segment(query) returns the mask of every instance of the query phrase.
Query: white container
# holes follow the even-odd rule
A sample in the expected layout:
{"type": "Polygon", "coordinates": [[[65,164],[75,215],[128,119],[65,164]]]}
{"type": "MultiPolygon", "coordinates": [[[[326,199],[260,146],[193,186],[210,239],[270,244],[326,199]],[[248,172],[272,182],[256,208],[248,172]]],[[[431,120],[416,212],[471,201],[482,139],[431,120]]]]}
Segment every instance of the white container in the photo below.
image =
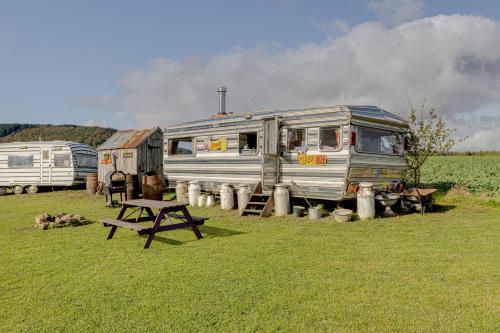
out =
{"type": "Polygon", "coordinates": [[[311,207],[308,209],[308,213],[309,219],[316,220],[321,218],[321,214],[322,214],[320,209],[316,207],[311,207]]]}
{"type": "Polygon", "coordinates": [[[221,208],[224,210],[228,210],[233,209],[234,205],[234,196],[233,191],[229,185],[229,184],[224,183],[221,187],[220,192],[221,208]]]}
{"type": "Polygon", "coordinates": [[[198,198],[198,207],[205,207],[206,205],[207,200],[207,196],[205,194],[201,194],[198,198]]]}
{"type": "Polygon", "coordinates": [[[357,195],[357,213],[360,220],[373,219],[375,216],[375,195],[373,189],[373,183],[364,182],[359,184],[359,189],[357,195]]]}
{"type": "Polygon", "coordinates": [[[198,199],[201,193],[201,188],[197,181],[193,181],[189,182],[188,192],[189,194],[188,199],[189,197],[189,205],[192,206],[196,207],[198,204],[198,199]]]}
{"type": "Polygon", "coordinates": [[[333,213],[335,221],[340,222],[347,222],[351,221],[352,211],[353,210],[345,209],[338,209],[333,212],[333,213]]]}
{"type": "Polygon", "coordinates": [[[212,195],[208,195],[207,198],[206,203],[206,207],[211,207],[215,206],[215,197],[212,195]]]}
{"type": "Polygon", "coordinates": [[[241,212],[246,206],[252,194],[247,184],[240,184],[239,187],[237,194],[238,210],[241,212]]]}
{"type": "Polygon", "coordinates": [[[285,216],[289,214],[290,212],[290,207],[289,192],[285,184],[280,183],[275,185],[274,199],[275,205],[275,216],[285,216]]]}
{"type": "Polygon", "coordinates": [[[188,204],[188,202],[186,202],[186,195],[188,192],[188,187],[186,182],[184,181],[178,181],[176,185],[175,190],[176,194],[177,202],[181,204],[188,204]]]}

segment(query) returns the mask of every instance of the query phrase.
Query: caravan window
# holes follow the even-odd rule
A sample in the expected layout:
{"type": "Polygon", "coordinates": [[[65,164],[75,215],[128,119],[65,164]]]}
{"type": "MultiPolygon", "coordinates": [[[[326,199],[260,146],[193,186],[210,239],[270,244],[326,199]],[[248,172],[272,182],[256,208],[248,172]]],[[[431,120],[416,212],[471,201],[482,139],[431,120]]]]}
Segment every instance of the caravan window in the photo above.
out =
{"type": "Polygon", "coordinates": [[[33,155],[15,156],[17,155],[9,155],[8,158],[8,167],[11,168],[28,168],[33,167],[33,155]]]}
{"type": "Polygon", "coordinates": [[[287,150],[292,152],[297,151],[301,149],[306,147],[306,133],[305,129],[288,129],[287,142],[287,150]]]}
{"type": "Polygon", "coordinates": [[[335,151],[339,150],[340,146],[340,127],[322,127],[319,131],[319,147],[320,151],[335,151]]]}
{"type": "Polygon", "coordinates": [[[251,132],[249,133],[240,133],[239,136],[239,150],[240,154],[250,155],[252,154],[256,154],[257,152],[258,133],[256,132],[251,132]]]}
{"type": "Polygon", "coordinates": [[[168,150],[168,154],[171,155],[194,155],[194,149],[193,138],[182,138],[180,139],[170,139],[169,141],[168,150]]]}
{"type": "Polygon", "coordinates": [[[54,154],[54,166],[57,167],[69,167],[71,166],[70,155],[71,154],[54,154]]]}
{"type": "Polygon", "coordinates": [[[97,167],[98,165],[97,160],[97,156],[93,155],[83,154],[77,154],[76,157],[76,161],[77,166],[82,167],[97,167]]]}
{"type": "Polygon", "coordinates": [[[403,139],[401,133],[394,132],[387,130],[358,126],[356,128],[357,138],[355,147],[357,151],[361,152],[381,154],[399,154],[403,153],[403,139]]]}

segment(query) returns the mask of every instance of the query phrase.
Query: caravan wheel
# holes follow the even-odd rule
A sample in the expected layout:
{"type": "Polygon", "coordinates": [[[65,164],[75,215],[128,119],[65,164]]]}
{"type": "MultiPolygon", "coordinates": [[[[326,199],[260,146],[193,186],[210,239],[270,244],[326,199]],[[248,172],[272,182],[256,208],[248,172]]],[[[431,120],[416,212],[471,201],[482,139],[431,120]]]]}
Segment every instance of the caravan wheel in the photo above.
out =
{"type": "Polygon", "coordinates": [[[7,189],[3,187],[0,187],[0,196],[3,196],[7,194],[7,189]]]}
{"type": "Polygon", "coordinates": [[[30,193],[37,193],[39,189],[38,186],[34,185],[31,185],[27,187],[27,192],[30,193]]]}
{"type": "Polygon", "coordinates": [[[15,185],[13,188],[13,193],[16,194],[20,194],[24,193],[24,187],[20,185],[15,185]]]}

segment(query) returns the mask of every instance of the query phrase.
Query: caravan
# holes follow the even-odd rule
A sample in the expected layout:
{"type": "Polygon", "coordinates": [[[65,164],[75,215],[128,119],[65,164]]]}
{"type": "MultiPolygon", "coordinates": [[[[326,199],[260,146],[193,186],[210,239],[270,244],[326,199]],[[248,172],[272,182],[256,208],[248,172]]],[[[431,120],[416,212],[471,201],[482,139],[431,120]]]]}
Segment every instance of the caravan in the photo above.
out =
{"type": "Polygon", "coordinates": [[[88,145],[65,141],[37,141],[33,142],[17,142],[0,144],[0,189],[3,194],[9,187],[14,193],[19,194],[24,192],[35,193],[42,187],[66,187],[83,184],[88,173],[97,173],[97,152],[88,145]]]}
{"type": "Polygon", "coordinates": [[[196,181],[206,190],[217,190],[223,182],[237,187],[241,184],[246,184],[253,188],[259,186],[259,191],[270,192],[278,182],[288,185],[291,197],[305,197],[315,199],[340,201],[355,198],[360,182],[372,182],[377,189],[395,188],[402,181],[407,168],[404,145],[404,138],[408,130],[408,123],[400,117],[374,106],[343,106],[261,111],[237,115],[221,113],[205,119],[173,125],[165,128],[164,173],[169,186],[173,188],[178,181],[196,181]]]}

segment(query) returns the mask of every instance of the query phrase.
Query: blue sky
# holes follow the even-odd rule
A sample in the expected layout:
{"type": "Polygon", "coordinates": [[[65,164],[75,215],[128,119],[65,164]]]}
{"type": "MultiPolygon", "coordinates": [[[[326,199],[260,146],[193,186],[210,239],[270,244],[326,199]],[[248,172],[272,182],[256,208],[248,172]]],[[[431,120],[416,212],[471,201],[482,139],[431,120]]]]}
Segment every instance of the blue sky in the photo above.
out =
{"type": "MultiPolygon", "coordinates": [[[[380,22],[388,29],[406,22],[390,22],[380,11],[380,6],[389,6],[389,12],[402,6],[415,5],[420,8],[415,14],[413,9],[406,21],[416,20],[441,14],[449,15],[454,14],[477,15],[498,21],[500,17],[500,1],[415,1],[411,0],[359,1],[303,1],[299,0],[251,1],[104,1],[47,1],[1,0],[0,5],[0,108],[1,122],[60,123],[102,123],[114,127],[131,127],[142,125],[136,118],[120,115],[119,105],[95,102],[104,96],[113,100],[122,98],[123,91],[131,89],[122,80],[135,71],[148,71],[156,59],[165,59],[179,63],[208,61],[218,56],[231,55],[239,49],[250,50],[264,49],[266,53],[296,51],[307,45],[320,46],[329,40],[341,37],[364,22],[380,22]]],[[[212,82],[215,90],[223,79],[212,82]]],[[[307,94],[302,104],[308,105],[307,94]]]]}

